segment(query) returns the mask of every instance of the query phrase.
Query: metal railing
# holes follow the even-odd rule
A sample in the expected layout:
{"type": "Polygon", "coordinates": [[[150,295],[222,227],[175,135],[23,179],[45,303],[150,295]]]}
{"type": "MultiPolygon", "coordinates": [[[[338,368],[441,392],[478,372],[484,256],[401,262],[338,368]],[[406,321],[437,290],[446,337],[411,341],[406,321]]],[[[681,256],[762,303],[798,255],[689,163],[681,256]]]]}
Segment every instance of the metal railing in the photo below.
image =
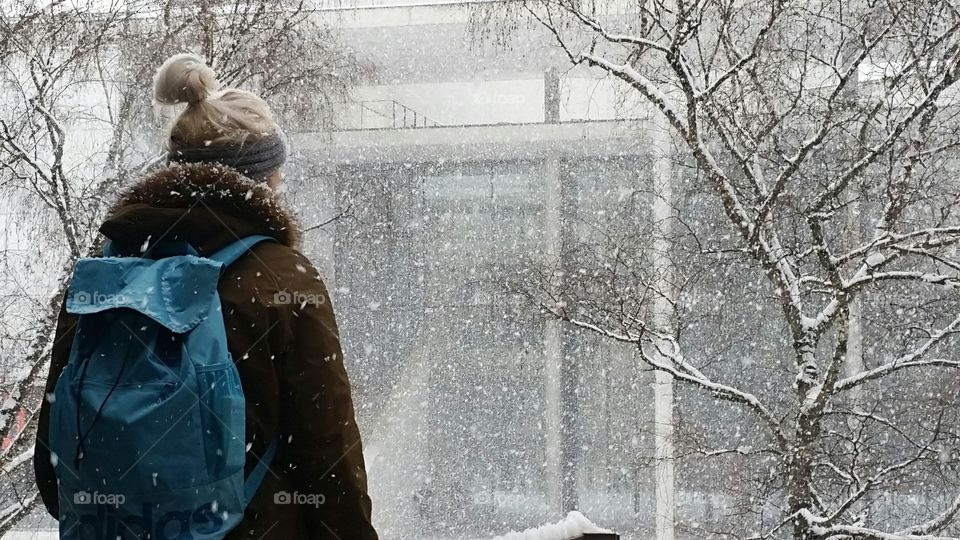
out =
{"type": "Polygon", "coordinates": [[[435,120],[395,100],[368,100],[359,102],[360,116],[359,129],[391,128],[396,129],[407,128],[437,127],[443,125],[435,120]]]}

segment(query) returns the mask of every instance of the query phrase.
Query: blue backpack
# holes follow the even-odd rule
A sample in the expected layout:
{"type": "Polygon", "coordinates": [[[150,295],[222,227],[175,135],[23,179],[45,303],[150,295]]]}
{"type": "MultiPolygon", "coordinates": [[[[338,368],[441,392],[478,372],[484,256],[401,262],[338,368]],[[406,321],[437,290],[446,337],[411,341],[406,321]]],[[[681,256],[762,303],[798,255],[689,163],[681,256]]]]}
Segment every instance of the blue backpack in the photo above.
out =
{"type": "Polygon", "coordinates": [[[161,242],[140,256],[119,256],[108,243],[101,258],[83,258],[77,264],[66,297],[66,310],[79,318],[68,362],[57,383],[51,399],[49,440],[59,488],[60,538],[82,540],[151,539],[222,539],[243,517],[244,510],[268,470],[277,445],[275,437],[249,477],[245,478],[245,402],[238,372],[229,352],[217,283],[225,268],[257,243],[270,238],[251,235],[204,259],[186,242],[161,242]]]}

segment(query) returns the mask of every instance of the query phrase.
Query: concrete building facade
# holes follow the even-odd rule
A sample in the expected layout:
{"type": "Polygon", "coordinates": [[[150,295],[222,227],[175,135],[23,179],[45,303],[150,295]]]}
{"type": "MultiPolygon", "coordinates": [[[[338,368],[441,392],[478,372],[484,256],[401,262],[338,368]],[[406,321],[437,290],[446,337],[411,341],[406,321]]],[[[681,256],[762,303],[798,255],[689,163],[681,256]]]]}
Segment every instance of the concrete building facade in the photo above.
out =
{"type": "Polygon", "coordinates": [[[311,177],[310,184],[292,186],[291,199],[314,210],[319,227],[306,237],[314,259],[324,262],[338,310],[364,432],[376,522],[387,538],[473,538],[550,521],[574,507],[627,534],[650,534],[657,522],[653,376],[641,370],[629,349],[574,330],[545,315],[513,288],[515,277],[565,262],[564,251],[624,216],[653,211],[652,177],[671,157],[657,154],[664,133],[643,109],[626,104],[609,82],[582,68],[571,70],[546,33],[532,26],[512,33],[509,47],[495,46],[470,30],[475,5],[445,3],[338,8],[319,13],[341,29],[344,44],[374,64],[375,73],[340,110],[334,131],[297,133],[293,138],[298,158],[290,177],[311,177]]]}

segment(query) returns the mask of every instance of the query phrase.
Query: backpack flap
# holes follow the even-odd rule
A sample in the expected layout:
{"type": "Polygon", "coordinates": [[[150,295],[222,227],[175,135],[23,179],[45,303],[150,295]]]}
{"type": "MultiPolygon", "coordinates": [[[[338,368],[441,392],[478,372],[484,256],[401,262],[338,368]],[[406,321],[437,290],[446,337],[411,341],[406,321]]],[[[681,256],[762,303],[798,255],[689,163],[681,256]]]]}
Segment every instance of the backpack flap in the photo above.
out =
{"type": "Polygon", "coordinates": [[[206,319],[216,293],[221,264],[210,259],[187,255],[154,260],[132,257],[85,258],[78,261],[67,293],[66,308],[71,314],[82,315],[122,308],[132,309],[150,318],[176,334],[190,331],[206,319]]]}

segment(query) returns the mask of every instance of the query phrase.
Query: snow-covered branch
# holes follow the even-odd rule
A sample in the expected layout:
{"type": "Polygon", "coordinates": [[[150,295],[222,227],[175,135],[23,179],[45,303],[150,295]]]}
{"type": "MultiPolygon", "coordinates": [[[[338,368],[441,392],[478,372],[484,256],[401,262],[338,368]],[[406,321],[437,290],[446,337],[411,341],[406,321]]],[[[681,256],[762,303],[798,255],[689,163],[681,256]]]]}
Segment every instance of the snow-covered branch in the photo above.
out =
{"type": "Polygon", "coordinates": [[[957,287],[960,283],[960,276],[956,275],[940,274],[921,271],[905,271],[867,272],[841,284],[842,289],[853,289],[866,283],[885,281],[917,281],[935,285],[941,285],[951,287],[957,287]]]}
{"type": "Polygon", "coordinates": [[[907,249],[928,249],[944,247],[960,242],[960,226],[952,226],[948,227],[934,227],[903,233],[892,233],[888,231],[872,241],[835,258],[833,263],[841,265],[851,261],[861,259],[872,253],[878,253],[885,249],[897,249],[897,246],[907,249]],[[918,239],[921,241],[904,244],[905,241],[918,239]]]}
{"type": "Polygon", "coordinates": [[[573,325],[624,343],[634,344],[644,362],[653,368],[670,374],[678,380],[730,402],[745,405],[756,413],[771,431],[781,448],[785,448],[790,444],[777,418],[755,395],[715,381],[687,362],[679,352],[679,345],[674,338],[653,331],[648,328],[643,328],[643,333],[633,334],[616,332],[591,322],[568,316],[549,306],[543,306],[547,311],[573,325]],[[643,350],[645,344],[652,345],[666,362],[661,361],[643,350]],[[663,347],[664,343],[670,343],[670,351],[663,347]]]}
{"type": "Polygon", "coordinates": [[[903,530],[897,533],[903,535],[917,535],[922,536],[937,533],[942,530],[952,522],[960,512],[960,495],[959,494],[945,510],[933,518],[925,522],[903,530]]]}
{"type": "Polygon", "coordinates": [[[931,335],[920,347],[909,353],[901,356],[894,360],[871,369],[840,380],[835,384],[835,391],[839,392],[851,389],[869,381],[878,379],[903,369],[921,367],[941,367],[960,368],[960,360],[955,360],[940,358],[924,358],[934,346],[938,345],[948,337],[954,334],[960,326],[960,316],[956,316],[948,325],[931,335]]]}
{"type": "Polygon", "coordinates": [[[827,527],[814,524],[810,527],[810,532],[824,538],[842,538],[864,540],[956,540],[955,537],[893,533],[889,533],[870,528],[851,525],[834,525],[827,527]]]}

